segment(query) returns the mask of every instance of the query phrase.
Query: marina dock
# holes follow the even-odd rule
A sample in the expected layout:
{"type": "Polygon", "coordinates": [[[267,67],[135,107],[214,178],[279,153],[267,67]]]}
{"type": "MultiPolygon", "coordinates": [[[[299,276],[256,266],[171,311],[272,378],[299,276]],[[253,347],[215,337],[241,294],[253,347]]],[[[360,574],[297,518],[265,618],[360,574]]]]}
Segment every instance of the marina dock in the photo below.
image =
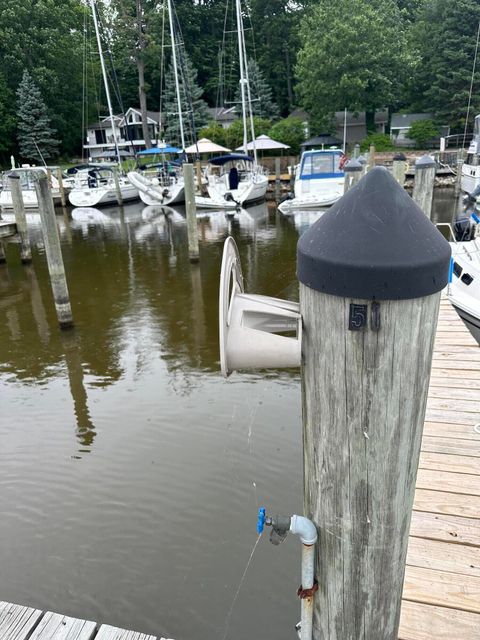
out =
{"type": "MultiPolygon", "coordinates": [[[[478,640],[480,634],[480,349],[448,301],[442,298],[436,338],[427,410],[411,526],[399,639],[407,640],[478,640]]],[[[0,640],[157,640],[153,636],[23,606],[0,602],[0,640]]]]}

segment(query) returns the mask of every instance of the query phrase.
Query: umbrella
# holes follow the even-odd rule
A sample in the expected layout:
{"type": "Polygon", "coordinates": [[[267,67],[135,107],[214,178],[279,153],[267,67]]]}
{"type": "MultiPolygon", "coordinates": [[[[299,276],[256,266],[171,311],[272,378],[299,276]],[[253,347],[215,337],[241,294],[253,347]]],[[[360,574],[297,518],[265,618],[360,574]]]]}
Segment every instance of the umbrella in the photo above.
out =
{"type": "Polygon", "coordinates": [[[181,149],[168,145],[163,146],[165,147],[155,147],[147,149],[141,151],[136,155],[154,155],[174,153],[181,153],[181,149]]]}
{"type": "MultiPolygon", "coordinates": [[[[291,148],[289,146],[277,141],[273,140],[269,136],[265,135],[259,135],[255,140],[255,147],[257,151],[270,150],[287,149],[291,148]]],[[[247,145],[247,150],[253,150],[254,146],[253,142],[249,142],[247,145]]],[[[237,151],[244,150],[243,144],[242,146],[236,148],[237,151]]]]}
{"type": "MultiPolygon", "coordinates": [[[[103,158],[117,160],[117,154],[115,150],[107,150],[96,153],[93,150],[91,156],[97,158],[103,158]]],[[[120,158],[133,158],[133,153],[123,150],[119,150],[120,158]]]]}
{"type": "Polygon", "coordinates": [[[217,144],[206,138],[201,138],[203,139],[198,140],[197,144],[194,144],[186,148],[185,151],[188,154],[193,154],[197,153],[201,154],[206,153],[215,153],[230,152],[231,150],[227,148],[217,144]]]}

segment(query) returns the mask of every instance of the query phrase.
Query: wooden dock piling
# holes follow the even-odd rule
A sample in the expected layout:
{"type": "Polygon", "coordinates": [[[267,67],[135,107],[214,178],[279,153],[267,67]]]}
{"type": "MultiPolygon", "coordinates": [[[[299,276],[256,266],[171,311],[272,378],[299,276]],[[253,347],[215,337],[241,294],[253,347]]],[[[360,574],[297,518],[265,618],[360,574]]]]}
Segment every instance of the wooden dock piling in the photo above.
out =
{"type": "Polygon", "coordinates": [[[193,165],[189,163],[185,163],[183,166],[183,171],[185,190],[186,215],[187,223],[188,244],[189,256],[190,262],[198,262],[199,255],[198,232],[196,214],[195,191],[193,165]]]}
{"type": "Polygon", "coordinates": [[[27,222],[22,192],[19,176],[14,172],[9,175],[9,182],[12,198],[13,207],[16,223],[21,245],[21,261],[25,264],[30,263],[32,259],[31,253],[31,249],[28,235],[27,222]]]}
{"type": "Polygon", "coordinates": [[[67,329],[73,326],[73,320],[61,248],[56,222],[53,202],[46,175],[39,173],[36,177],[36,191],[37,195],[48,267],[57,316],[59,324],[62,329],[67,329]]]}
{"type": "Polygon", "coordinates": [[[118,169],[115,165],[112,170],[113,170],[113,175],[115,186],[115,187],[117,202],[119,206],[123,206],[123,200],[119,179],[118,169]]]}
{"type": "Polygon", "coordinates": [[[59,189],[61,201],[61,205],[64,209],[66,207],[67,201],[65,190],[63,182],[63,176],[61,167],[57,167],[57,178],[59,185],[59,189]]]}
{"type": "Polygon", "coordinates": [[[318,526],[317,565],[319,586],[314,605],[314,640],[397,640],[408,537],[441,289],[447,283],[450,247],[433,226],[421,215],[409,196],[383,168],[373,170],[331,210],[335,215],[324,216],[299,239],[297,270],[300,282],[300,308],[304,327],[302,353],[305,512],[318,526]],[[430,262],[426,265],[424,252],[418,253],[418,234],[428,243],[430,262]]]}
{"type": "Polygon", "coordinates": [[[352,188],[356,184],[357,184],[363,175],[363,166],[357,159],[353,159],[348,161],[344,167],[344,194],[352,188]]]}
{"type": "Polygon", "coordinates": [[[433,194],[436,171],[436,164],[434,158],[425,154],[415,162],[415,172],[413,192],[412,196],[414,200],[427,217],[431,219],[432,206],[433,202],[433,194]]]}
{"type": "Polygon", "coordinates": [[[405,185],[405,180],[407,165],[407,160],[405,154],[401,153],[396,153],[393,158],[392,173],[393,176],[402,187],[405,185]]]}

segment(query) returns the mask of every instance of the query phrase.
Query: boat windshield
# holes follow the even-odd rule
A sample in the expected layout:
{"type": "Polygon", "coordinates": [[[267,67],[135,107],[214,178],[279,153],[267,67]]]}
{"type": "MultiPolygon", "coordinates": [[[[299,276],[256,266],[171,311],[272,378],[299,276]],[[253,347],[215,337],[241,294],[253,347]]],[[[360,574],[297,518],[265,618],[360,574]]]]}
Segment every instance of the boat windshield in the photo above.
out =
{"type": "Polygon", "coordinates": [[[10,184],[8,179],[11,174],[15,173],[19,178],[22,191],[35,190],[35,173],[44,172],[41,168],[21,168],[6,172],[3,175],[3,187],[6,191],[10,189],[10,184]]]}
{"type": "Polygon", "coordinates": [[[341,152],[313,152],[311,153],[305,153],[302,158],[300,178],[305,180],[310,179],[340,177],[344,175],[340,168],[341,152]]]}

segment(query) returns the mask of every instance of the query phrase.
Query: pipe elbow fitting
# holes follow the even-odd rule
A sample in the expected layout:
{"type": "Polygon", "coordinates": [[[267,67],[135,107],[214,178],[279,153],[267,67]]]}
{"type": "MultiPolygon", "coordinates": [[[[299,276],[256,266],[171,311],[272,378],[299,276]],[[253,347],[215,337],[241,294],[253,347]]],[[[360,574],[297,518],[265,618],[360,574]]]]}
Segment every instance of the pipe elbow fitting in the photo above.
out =
{"type": "Polygon", "coordinates": [[[305,545],[314,545],[317,541],[318,536],[316,526],[312,521],[305,517],[296,515],[291,515],[290,531],[299,536],[301,541],[305,545]]]}

